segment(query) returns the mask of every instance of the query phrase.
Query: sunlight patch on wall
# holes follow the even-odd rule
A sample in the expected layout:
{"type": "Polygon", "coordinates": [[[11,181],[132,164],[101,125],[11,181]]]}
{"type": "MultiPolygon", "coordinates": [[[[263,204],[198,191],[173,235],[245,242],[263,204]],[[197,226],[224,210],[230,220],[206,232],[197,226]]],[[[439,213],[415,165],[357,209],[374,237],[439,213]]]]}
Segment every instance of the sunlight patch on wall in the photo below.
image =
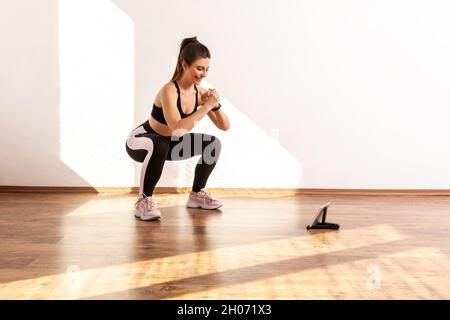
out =
{"type": "MultiPolygon", "coordinates": [[[[225,132],[215,127],[211,120],[206,115],[191,132],[207,133],[217,136],[222,142],[222,153],[213,173],[208,181],[208,187],[240,187],[244,188],[253,187],[292,188],[301,187],[302,165],[289,151],[282,147],[279,141],[279,133],[282,128],[261,128],[241,111],[222,94],[220,100],[223,109],[230,120],[230,130],[225,132]]],[[[177,178],[178,186],[191,186],[194,176],[195,167],[200,157],[195,157],[190,159],[173,163],[167,162],[164,170],[177,178]]],[[[214,86],[203,80],[201,87],[206,89],[214,86]]]]}
{"type": "Polygon", "coordinates": [[[133,163],[127,156],[125,149],[125,140],[134,123],[134,23],[126,14],[109,1],[105,0],[91,1],[84,0],[80,1],[60,0],[59,5],[60,22],[59,27],[60,73],[60,159],[92,186],[110,186],[131,185],[135,184],[133,163]]]}

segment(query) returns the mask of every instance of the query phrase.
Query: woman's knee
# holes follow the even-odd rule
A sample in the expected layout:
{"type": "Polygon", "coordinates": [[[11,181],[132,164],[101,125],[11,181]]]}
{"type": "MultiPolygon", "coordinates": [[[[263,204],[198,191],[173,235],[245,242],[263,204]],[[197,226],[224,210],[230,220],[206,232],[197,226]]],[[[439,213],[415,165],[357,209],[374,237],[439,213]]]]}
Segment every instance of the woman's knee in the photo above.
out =
{"type": "Polygon", "coordinates": [[[221,140],[218,137],[214,136],[209,136],[212,138],[208,139],[210,141],[206,146],[203,153],[203,157],[205,161],[205,163],[210,164],[215,163],[218,159],[219,158],[222,146],[221,140]]]}
{"type": "Polygon", "coordinates": [[[215,149],[220,151],[222,147],[222,145],[221,141],[218,137],[214,136],[212,136],[212,142],[210,142],[214,145],[215,149]]]}

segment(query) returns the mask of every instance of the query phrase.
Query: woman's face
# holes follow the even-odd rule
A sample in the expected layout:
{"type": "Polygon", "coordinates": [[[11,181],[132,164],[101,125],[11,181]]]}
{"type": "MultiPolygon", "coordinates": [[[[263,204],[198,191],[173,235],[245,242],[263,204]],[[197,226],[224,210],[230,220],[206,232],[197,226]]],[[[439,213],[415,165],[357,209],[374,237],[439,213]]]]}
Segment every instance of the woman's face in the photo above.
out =
{"type": "Polygon", "coordinates": [[[185,67],[184,71],[186,75],[193,82],[197,85],[199,85],[203,78],[207,76],[209,69],[209,58],[200,58],[195,61],[189,66],[188,65],[184,63],[184,67],[185,67]]]}

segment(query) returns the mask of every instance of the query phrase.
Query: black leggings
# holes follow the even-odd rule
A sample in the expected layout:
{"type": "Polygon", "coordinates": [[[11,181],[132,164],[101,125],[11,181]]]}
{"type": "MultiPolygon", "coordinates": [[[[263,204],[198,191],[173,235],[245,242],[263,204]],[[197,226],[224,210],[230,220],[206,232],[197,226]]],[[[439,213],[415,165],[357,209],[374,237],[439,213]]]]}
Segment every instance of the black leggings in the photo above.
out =
{"type": "Polygon", "coordinates": [[[140,176],[140,183],[139,196],[152,196],[155,187],[160,178],[166,160],[173,161],[187,159],[197,155],[201,155],[200,159],[196,166],[194,180],[192,190],[196,193],[206,186],[207,181],[215,166],[219,157],[221,149],[221,142],[217,137],[210,135],[198,133],[188,133],[178,138],[177,136],[168,137],[162,136],[155,132],[146,121],[131,132],[126,141],[126,151],[133,160],[143,163],[140,176]]]}

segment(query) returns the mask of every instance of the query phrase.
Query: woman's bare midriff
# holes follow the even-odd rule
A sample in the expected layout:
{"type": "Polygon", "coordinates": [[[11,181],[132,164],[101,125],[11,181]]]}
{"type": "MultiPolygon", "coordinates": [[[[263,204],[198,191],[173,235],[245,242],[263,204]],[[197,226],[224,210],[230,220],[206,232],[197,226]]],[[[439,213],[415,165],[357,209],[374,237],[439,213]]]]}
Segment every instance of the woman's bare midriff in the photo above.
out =
{"type": "Polygon", "coordinates": [[[159,122],[152,117],[148,120],[151,127],[155,132],[163,136],[167,136],[165,137],[171,136],[171,132],[168,126],[159,122]]]}

